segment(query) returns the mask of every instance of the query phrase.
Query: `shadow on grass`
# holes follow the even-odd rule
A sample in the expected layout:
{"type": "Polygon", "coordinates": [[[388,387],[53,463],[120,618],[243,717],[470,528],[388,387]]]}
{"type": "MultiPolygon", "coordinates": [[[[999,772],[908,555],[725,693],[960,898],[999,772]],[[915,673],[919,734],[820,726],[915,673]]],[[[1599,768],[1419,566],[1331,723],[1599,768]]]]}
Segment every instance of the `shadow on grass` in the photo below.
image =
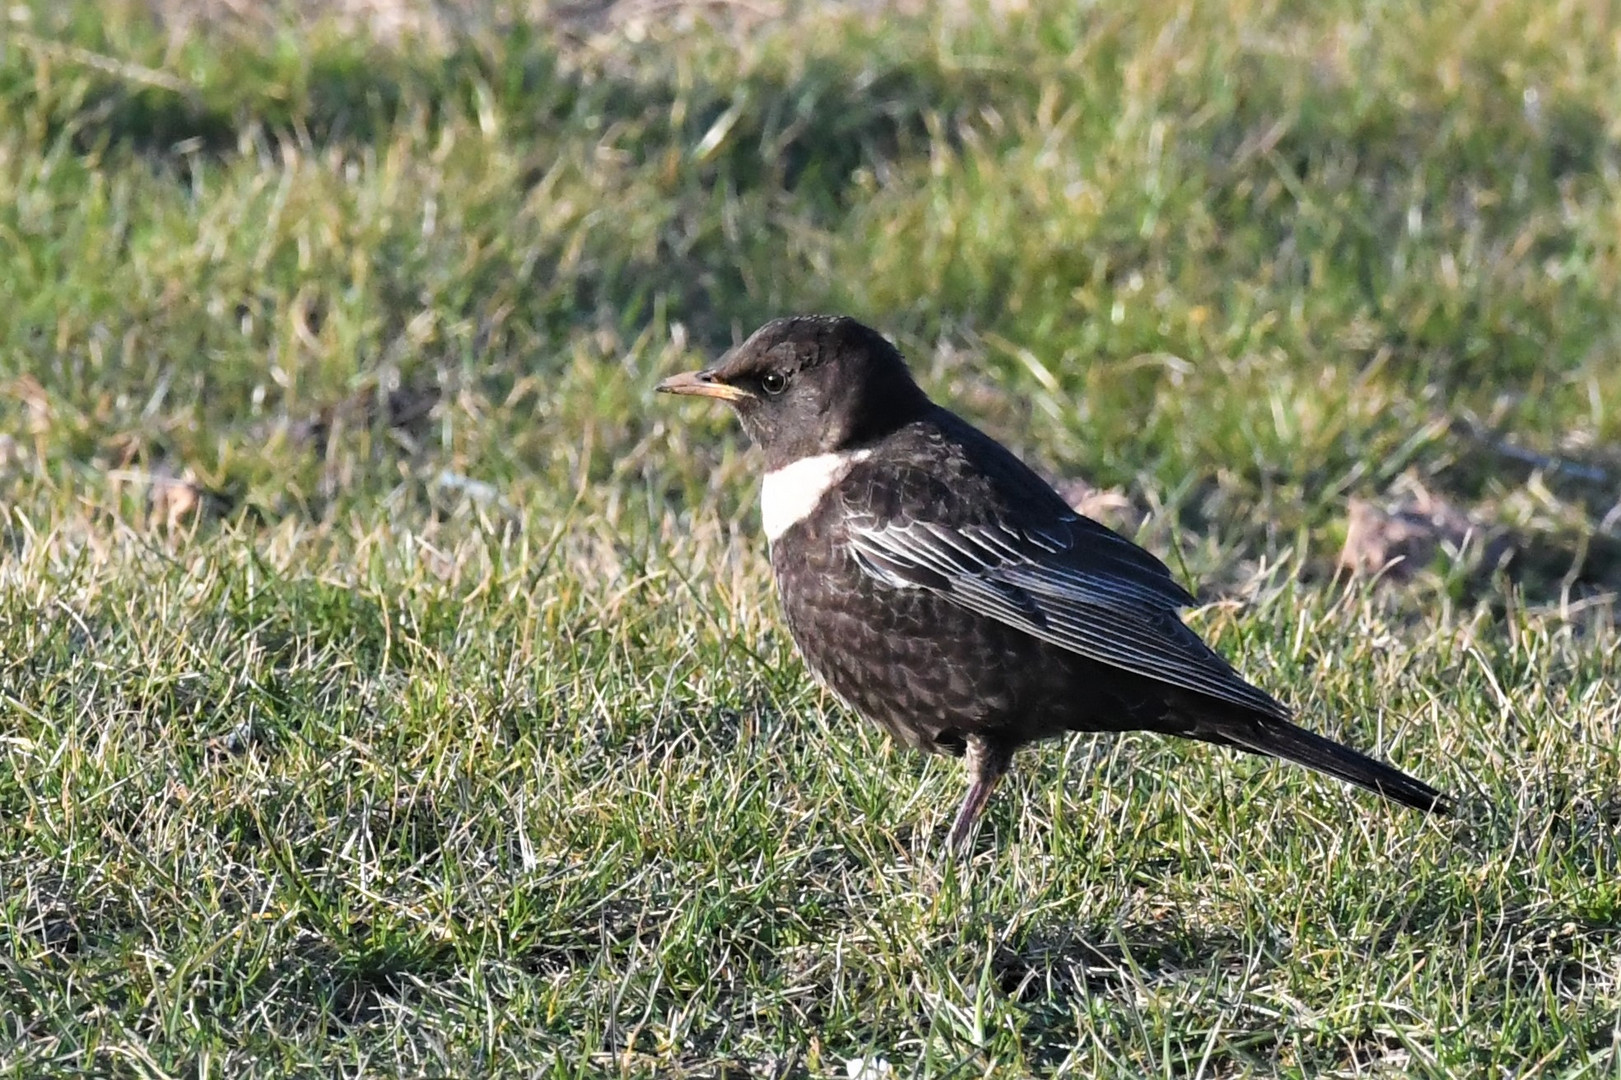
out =
{"type": "MultiPolygon", "coordinates": [[[[1253,964],[1250,948],[1236,931],[1203,931],[1174,920],[1075,929],[1066,925],[1049,931],[1035,930],[1020,941],[998,945],[990,968],[1001,993],[1024,1009],[1031,1020],[1026,1046],[1030,1065],[1052,1068],[1068,1058],[1084,1035],[1076,1026],[1076,1016],[1091,1013],[1102,1003],[1132,1009],[1144,995],[1228,970],[1236,977],[1253,964]]],[[[1263,1054],[1279,1037],[1261,1017],[1252,1017],[1256,1028],[1245,1034],[1243,1018],[1238,1018],[1226,1048],[1210,1058],[1210,1067],[1263,1064],[1242,1054],[1242,1050],[1263,1054]]]]}
{"type": "MultiPolygon", "coordinates": [[[[701,343],[728,344],[734,323],[756,323],[776,310],[756,296],[714,214],[715,202],[749,203],[743,236],[767,226],[773,199],[793,197],[797,213],[834,225],[851,204],[851,188],[859,175],[882,176],[906,160],[928,154],[932,123],[947,141],[955,139],[953,123],[938,124],[942,103],[978,100],[986,94],[983,75],[945,68],[931,55],[874,56],[855,50],[808,52],[793,64],[750,62],[715,44],[696,74],[667,63],[632,63],[564,49],[550,27],[518,23],[497,34],[465,38],[444,53],[393,49],[323,27],[299,34],[287,29],[269,46],[206,30],[187,52],[190,87],[172,75],[125,63],[120,54],[158,55],[164,43],[158,25],[126,27],[119,42],[83,30],[81,63],[37,94],[14,75],[15,91],[43,115],[51,143],[66,135],[81,154],[129,153],[188,186],[197,161],[256,153],[270,165],[284,145],[314,156],[384,149],[391,138],[408,129],[436,144],[447,132],[479,130],[493,109],[507,145],[532,147],[525,182],[538,184],[564,149],[628,156],[675,206],[652,254],[609,271],[579,273],[574,290],[548,312],[574,319],[603,310],[643,312],[654,296],[667,298],[701,343]]],[[[541,285],[558,269],[541,260],[528,275],[541,285]]],[[[463,294],[481,292],[474,280],[463,294]]]]}
{"type": "MultiPolygon", "coordinates": [[[[978,76],[945,70],[923,57],[905,57],[871,69],[870,58],[845,52],[807,55],[794,71],[775,64],[743,69],[732,59],[692,80],[664,67],[585,63],[565,56],[543,27],[516,26],[498,40],[466,40],[443,54],[401,51],[370,43],[363,37],[324,33],[289,42],[287,48],[253,49],[227,38],[215,44],[214,66],[193,89],[132,77],[121,60],[108,58],[79,69],[74,93],[61,93],[45,104],[51,134],[69,134],[80,152],[117,148],[182,165],[190,154],[232,155],[252,136],[320,149],[377,143],[408,123],[432,130],[466,122],[478,124],[480,101],[500,107],[510,135],[543,147],[571,123],[596,132],[616,129],[624,148],[648,154],[671,148],[687,153],[664,177],[742,193],[762,188],[809,194],[817,207],[841,207],[855,172],[863,166],[885,170],[896,160],[928,150],[929,122],[941,103],[971,98],[978,76]]],[[[97,41],[87,55],[93,57],[120,47],[97,41]]]]}
{"type": "Polygon", "coordinates": [[[1243,941],[1235,932],[1210,933],[1173,922],[1153,922],[1076,930],[1066,926],[1048,932],[1034,931],[1018,944],[1000,944],[991,964],[1000,990],[1010,999],[1026,1005],[1067,1008],[1068,998],[1131,996],[1134,986],[1174,978],[1192,968],[1204,968],[1223,958],[1243,956],[1243,941]]]}

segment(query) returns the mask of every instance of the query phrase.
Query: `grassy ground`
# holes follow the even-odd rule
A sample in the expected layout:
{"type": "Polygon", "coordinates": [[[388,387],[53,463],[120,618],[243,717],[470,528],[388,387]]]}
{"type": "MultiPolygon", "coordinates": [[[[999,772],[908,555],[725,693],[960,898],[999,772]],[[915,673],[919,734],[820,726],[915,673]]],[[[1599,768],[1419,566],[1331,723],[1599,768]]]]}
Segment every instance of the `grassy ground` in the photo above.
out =
{"type": "Polygon", "coordinates": [[[907,1076],[1615,1076],[1621,1069],[1621,657],[1614,628],[1621,475],[1621,27],[1606,4],[1512,0],[1485,6],[1162,2],[875,17],[864,10],[624,5],[513,24],[498,10],[377,25],[295,11],[65,2],[10,5],[0,26],[0,1055],[7,1076],[502,1075],[846,1076],[852,1060],[907,1076]],[[649,393],[773,314],[846,310],[891,332],[930,387],[1059,476],[1117,489],[1110,520],[1166,554],[1211,603],[1191,617],[1251,675],[1326,729],[1463,796],[1460,819],[1435,824],[1294,770],[1146,737],[1071,741],[1026,753],[967,864],[940,858],[960,770],[898,753],[811,686],[777,620],[754,507],[753,463],[725,416],[649,393]],[[1386,514],[1418,495],[1466,524],[1409,575],[1335,577],[1354,501],[1386,514]]]}

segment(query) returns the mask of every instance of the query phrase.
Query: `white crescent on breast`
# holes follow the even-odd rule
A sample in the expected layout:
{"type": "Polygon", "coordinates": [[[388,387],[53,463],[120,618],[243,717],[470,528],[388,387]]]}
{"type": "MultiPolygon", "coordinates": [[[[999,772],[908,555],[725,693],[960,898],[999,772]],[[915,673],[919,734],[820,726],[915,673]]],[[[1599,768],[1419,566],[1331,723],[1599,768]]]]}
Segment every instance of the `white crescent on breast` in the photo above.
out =
{"type": "Polygon", "coordinates": [[[768,541],[774,542],[791,527],[814,511],[828,491],[848,474],[849,470],[870,456],[871,450],[855,450],[821,454],[803,458],[766,474],[761,489],[761,507],[763,526],[768,541]]]}

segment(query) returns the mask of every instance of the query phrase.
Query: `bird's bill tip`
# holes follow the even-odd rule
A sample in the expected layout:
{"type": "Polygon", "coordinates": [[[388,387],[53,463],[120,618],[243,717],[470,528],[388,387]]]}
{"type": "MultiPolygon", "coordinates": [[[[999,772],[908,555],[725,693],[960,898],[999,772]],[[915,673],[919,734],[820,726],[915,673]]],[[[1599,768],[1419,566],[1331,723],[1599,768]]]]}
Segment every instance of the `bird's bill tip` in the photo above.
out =
{"type": "Polygon", "coordinates": [[[703,370],[679,374],[666,379],[657,385],[657,392],[708,397],[728,402],[738,402],[748,397],[747,392],[729,384],[717,381],[710,370],[703,370]]]}

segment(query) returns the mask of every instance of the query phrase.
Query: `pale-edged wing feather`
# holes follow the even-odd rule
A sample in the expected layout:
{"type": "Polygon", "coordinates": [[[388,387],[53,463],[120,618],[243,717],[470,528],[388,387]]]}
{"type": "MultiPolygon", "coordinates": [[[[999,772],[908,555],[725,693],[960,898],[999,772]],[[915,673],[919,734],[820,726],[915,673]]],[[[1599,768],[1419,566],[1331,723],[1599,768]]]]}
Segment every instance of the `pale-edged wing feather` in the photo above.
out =
{"type": "Polygon", "coordinates": [[[857,561],[868,574],[894,588],[927,588],[969,610],[1000,621],[1081,656],[1186,690],[1285,720],[1290,712],[1268,694],[1248,684],[1181,622],[1178,611],[1193,599],[1156,561],[1146,565],[1134,544],[1078,515],[1052,519],[1038,528],[1020,528],[1000,523],[951,527],[928,522],[882,523],[856,515],[846,521],[847,537],[857,561]]]}

